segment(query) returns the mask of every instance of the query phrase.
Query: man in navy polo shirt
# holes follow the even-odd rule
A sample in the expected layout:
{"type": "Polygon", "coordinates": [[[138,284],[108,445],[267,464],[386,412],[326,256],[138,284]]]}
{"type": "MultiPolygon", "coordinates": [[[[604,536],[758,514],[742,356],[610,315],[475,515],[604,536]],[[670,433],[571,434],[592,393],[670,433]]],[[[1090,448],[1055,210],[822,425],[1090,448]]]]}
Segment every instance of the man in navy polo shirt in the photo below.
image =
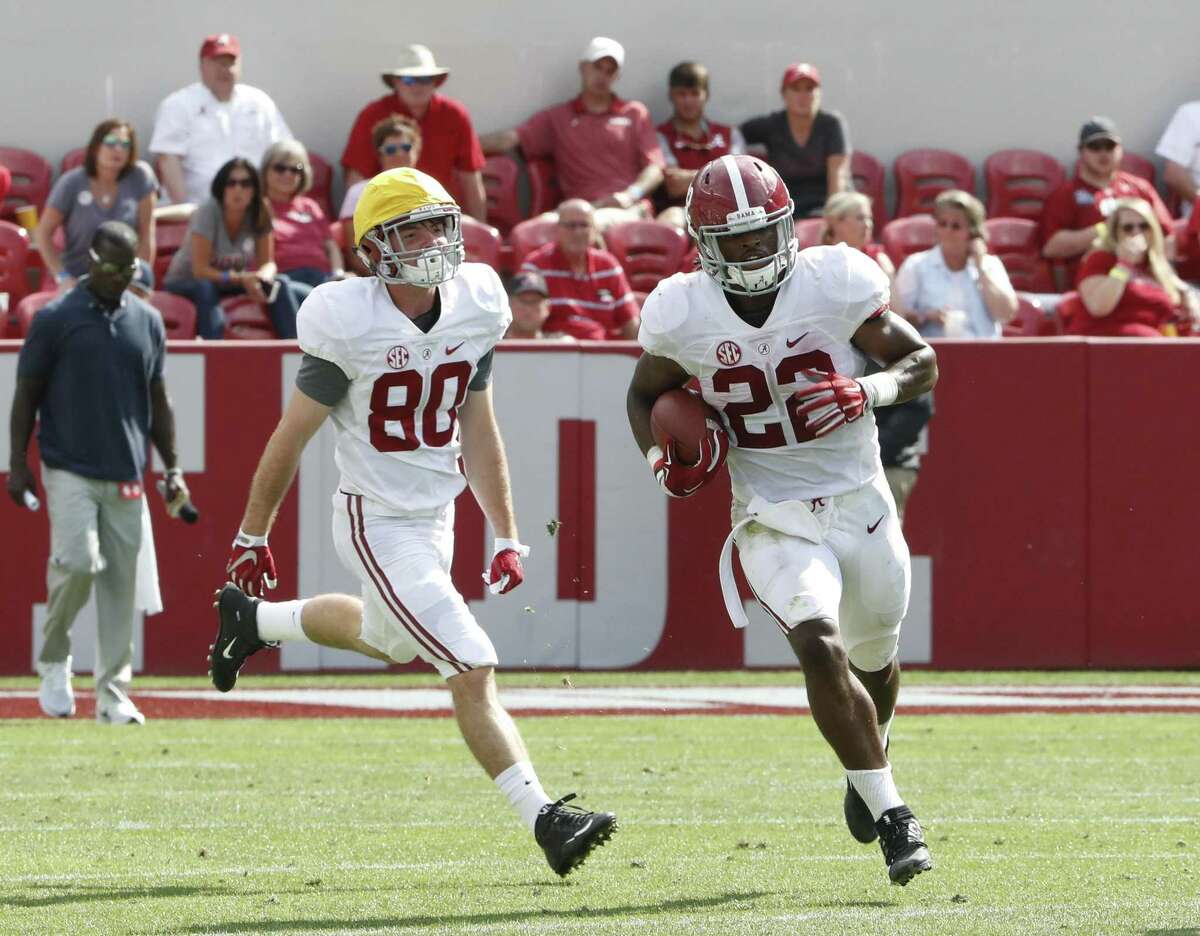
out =
{"type": "Polygon", "coordinates": [[[39,701],[46,715],[69,718],[76,711],[71,682],[70,628],[95,583],[98,615],[96,686],[96,721],[109,724],[142,724],[145,718],[126,694],[131,676],[137,559],[142,540],[147,437],[152,440],[168,471],[164,494],[172,517],[190,500],[176,457],[174,417],[164,383],[165,331],[156,309],[127,290],[136,268],[137,235],[121,222],[106,222],[98,228],[92,242],[90,272],[77,286],[37,313],[20,354],[11,421],[13,442],[7,488],[13,500],[22,505],[38,492],[26,450],[36,417],[40,415],[38,439],[51,533],[45,639],[37,667],[42,678],[39,701]]]}

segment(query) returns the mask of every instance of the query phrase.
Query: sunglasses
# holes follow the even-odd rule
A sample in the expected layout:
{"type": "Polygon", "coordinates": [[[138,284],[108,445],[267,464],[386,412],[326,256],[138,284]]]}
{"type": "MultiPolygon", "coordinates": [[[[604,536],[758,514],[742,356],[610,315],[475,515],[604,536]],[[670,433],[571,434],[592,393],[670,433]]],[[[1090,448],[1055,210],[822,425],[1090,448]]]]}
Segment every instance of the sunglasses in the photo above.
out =
{"type": "Polygon", "coordinates": [[[1123,223],[1119,225],[1119,230],[1122,234],[1145,233],[1151,231],[1151,225],[1147,222],[1144,221],[1135,223],[1131,222],[1123,223]]]}
{"type": "Polygon", "coordinates": [[[432,85],[436,79],[431,76],[409,76],[398,76],[398,80],[403,84],[407,86],[425,86],[432,85]]]}
{"type": "Polygon", "coordinates": [[[944,228],[952,230],[963,230],[968,226],[961,222],[955,221],[937,220],[935,225],[939,228],[944,228]]]}
{"type": "Polygon", "coordinates": [[[110,135],[102,138],[102,144],[111,147],[119,147],[129,151],[132,146],[132,142],[127,139],[123,139],[114,135],[110,135]]]}
{"type": "Polygon", "coordinates": [[[103,261],[94,249],[89,249],[89,255],[95,271],[105,275],[131,275],[137,270],[137,261],[135,257],[129,264],[120,264],[109,261],[103,261]]]}
{"type": "Polygon", "coordinates": [[[400,152],[409,153],[413,148],[413,144],[410,142],[395,144],[386,144],[379,147],[379,152],[388,156],[393,156],[400,152]]]}
{"type": "Polygon", "coordinates": [[[236,178],[229,178],[226,183],[226,187],[253,189],[254,188],[254,184],[253,180],[247,177],[238,177],[236,178]]]}
{"type": "Polygon", "coordinates": [[[1085,144],[1085,148],[1090,151],[1097,152],[1102,151],[1109,152],[1115,150],[1117,143],[1110,140],[1098,140],[1085,144]]]}
{"type": "Polygon", "coordinates": [[[304,167],[300,164],[288,164],[278,163],[271,165],[271,169],[278,173],[285,173],[299,175],[304,174],[304,167]]]}

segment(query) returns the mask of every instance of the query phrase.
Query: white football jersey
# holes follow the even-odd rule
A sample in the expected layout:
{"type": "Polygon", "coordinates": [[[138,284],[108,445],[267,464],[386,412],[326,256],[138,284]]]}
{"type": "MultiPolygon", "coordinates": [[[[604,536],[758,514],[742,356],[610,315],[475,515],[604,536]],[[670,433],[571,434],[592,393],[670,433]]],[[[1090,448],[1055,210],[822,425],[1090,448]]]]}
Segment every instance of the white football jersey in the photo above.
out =
{"type": "Polygon", "coordinates": [[[801,372],[810,369],[856,377],[864,375],[868,360],[850,341],[860,325],[889,308],[888,280],[877,264],[863,253],[844,245],[813,247],[800,252],[794,272],[778,291],[773,309],[761,328],[748,325],[731,309],[720,286],[704,272],[677,274],[660,283],[643,305],[639,342],[648,353],[671,359],[699,381],[703,398],[719,412],[730,437],[729,465],[735,499],[745,504],[756,494],[772,502],[842,495],[868,484],[881,469],[874,417],[869,414],[819,439],[812,438],[789,400],[794,391],[809,383],[801,372]]]}
{"type": "Polygon", "coordinates": [[[330,414],[337,429],[336,461],[341,473],[340,490],[365,497],[377,511],[403,513],[437,510],[452,501],[466,485],[457,465],[460,452],[457,409],[465,400],[479,360],[498,343],[512,319],[506,294],[495,271],[485,264],[463,263],[454,278],[440,287],[441,317],[427,334],[394,305],[384,285],[376,276],[352,278],[319,286],[303,302],[296,323],[301,350],[337,365],[351,380],[349,390],[330,414]]]}

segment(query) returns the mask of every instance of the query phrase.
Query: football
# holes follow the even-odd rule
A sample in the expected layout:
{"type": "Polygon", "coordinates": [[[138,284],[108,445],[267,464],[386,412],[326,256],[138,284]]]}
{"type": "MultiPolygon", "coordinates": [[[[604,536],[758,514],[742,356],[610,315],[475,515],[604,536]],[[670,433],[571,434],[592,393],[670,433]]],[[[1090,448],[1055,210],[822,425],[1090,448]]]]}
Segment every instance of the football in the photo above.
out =
{"type": "Polygon", "coordinates": [[[700,456],[700,445],[707,430],[706,419],[712,419],[720,425],[720,419],[716,410],[710,406],[696,393],[683,389],[669,390],[657,398],[651,412],[651,426],[656,444],[664,448],[668,439],[675,440],[678,457],[687,465],[696,464],[700,456]]]}

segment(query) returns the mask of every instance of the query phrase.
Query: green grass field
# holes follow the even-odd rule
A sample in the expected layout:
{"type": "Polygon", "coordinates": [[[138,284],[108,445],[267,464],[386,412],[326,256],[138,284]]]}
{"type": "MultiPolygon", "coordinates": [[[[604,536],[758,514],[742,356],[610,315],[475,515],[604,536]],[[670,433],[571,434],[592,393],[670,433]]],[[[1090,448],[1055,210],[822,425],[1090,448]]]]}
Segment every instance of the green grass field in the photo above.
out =
{"type": "MultiPolygon", "coordinates": [[[[618,811],[622,831],[565,882],[554,876],[495,788],[472,763],[450,719],[156,720],[141,728],[103,728],[86,719],[0,721],[3,814],[0,818],[0,933],[273,934],[500,933],[777,934],[1200,934],[1200,742],[1195,715],[1078,715],[900,716],[894,727],[892,754],[900,789],[925,824],[937,867],[903,889],[889,886],[878,847],[855,844],[843,827],[839,767],[807,716],[529,717],[521,726],[551,795],[577,789],[585,805],[618,811]]],[[[1197,674],[998,674],[995,681],[1198,683],[1197,674]]],[[[791,673],[571,677],[580,683],[795,681],[791,673]]],[[[985,681],[975,675],[915,674],[911,681],[985,681]]],[[[422,683],[422,679],[369,676],[344,680],[422,683]]],[[[528,685],[532,677],[513,675],[507,685],[528,685]]],[[[11,680],[6,687],[32,688],[32,680],[11,680]]]]}

